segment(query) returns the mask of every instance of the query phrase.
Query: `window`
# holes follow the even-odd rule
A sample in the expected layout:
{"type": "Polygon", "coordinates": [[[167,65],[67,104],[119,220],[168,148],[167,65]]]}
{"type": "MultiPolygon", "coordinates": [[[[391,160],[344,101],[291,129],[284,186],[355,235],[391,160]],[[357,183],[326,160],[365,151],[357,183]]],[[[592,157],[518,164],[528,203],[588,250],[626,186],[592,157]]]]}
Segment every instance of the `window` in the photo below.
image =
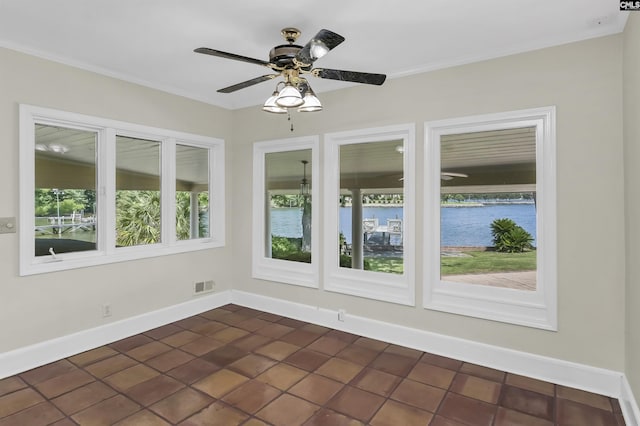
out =
{"type": "Polygon", "coordinates": [[[317,187],[318,177],[318,137],[305,137],[282,140],[258,142],[254,146],[254,164],[253,187],[254,200],[253,213],[253,277],[310,287],[318,287],[318,211],[317,207],[318,193],[317,187]]]}
{"type": "Polygon", "coordinates": [[[36,107],[20,105],[20,213],[21,275],[54,271],[221,246],[224,242],[224,144],[222,140],[36,107]]]}
{"type": "Polygon", "coordinates": [[[425,307],[433,309],[548,329],[556,329],[555,204],[555,108],[542,108],[515,112],[426,123],[425,130],[427,148],[425,154],[425,307]]]}
{"type": "Polygon", "coordinates": [[[37,257],[48,256],[71,252],[96,251],[98,223],[96,217],[97,197],[97,175],[96,158],[98,133],[92,129],[70,128],[41,124],[36,124],[34,128],[35,140],[33,151],[35,174],[35,190],[30,192],[34,197],[33,201],[34,215],[30,220],[34,229],[34,250],[31,254],[37,257]]]}
{"type": "Polygon", "coordinates": [[[155,244],[162,242],[161,185],[161,142],[116,135],[116,195],[115,199],[116,211],[116,247],[125,247],[155,244]]]}
{"type": "Polygon", "coordinates": [[[187,240],[205,238],[209,238],[209,149],[200,147],[181,144],[176,144],[176,239],[181,240],[187,240]]]}
{"type": "Polygon", "coordinates": [[[414,304],[414,197],[414,128],[412,124],[351,132],[333,133],[325,136],[326,185],[325,192],[325,289],[348,294],[409,305],[414,304]]]}

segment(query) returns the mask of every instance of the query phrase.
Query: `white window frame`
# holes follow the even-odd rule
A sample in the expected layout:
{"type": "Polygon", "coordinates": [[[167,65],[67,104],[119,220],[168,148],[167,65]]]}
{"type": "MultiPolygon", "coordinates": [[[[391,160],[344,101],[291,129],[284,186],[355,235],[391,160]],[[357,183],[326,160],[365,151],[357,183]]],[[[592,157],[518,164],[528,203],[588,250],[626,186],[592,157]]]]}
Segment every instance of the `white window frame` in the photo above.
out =
{"type": "Polygon", "coordinates": [[[19,228],[20,250],[20,276],[59,271],[218,247],[225,246],[225,159],[224,140],[215,138],[107,119],[87,115],[22,104],[19,108],[20,118],[19,128],[20,146],[20,224],[19,228]],[[96,195],[98,208],[97,214],[101,221],[98,227],[96,251],[62,253],[55,256],[35,256],[35,230],[33,223],[35,209],[33,196],[35,188],[35,124],[42,124],[96,132],[98,136],[96,165],[97,177],[96,195]],[[162,218],[161,243],[131,247],[116,248],[115,203],[115,141],[116,135],[129,136],[161,142],[161,186],[162,218]],[[178,242],[175,233],[175,143],[200,147],[209,149],[209,237],[178,242]]]}
{"type": "Polygon", "coordinates": [[[426,122],[425,127],[425,174],[424,279],[424,308],[549,330],[557,331],[557,259],[556,236],[556,159],[555,106],[426,122]],[[536,136],[536,197],[537,271],[535,291],[528,291],[444,281],[440,279],[440,154],[441,136],[448,135],[493,130],[509,129],[535,126],[536,136]]]}
{"type": "Polygon", "coordinates": [[[408,124],[324,134],[325,155],[324,222],[324,266],[324,290],[411,306],[415,306],[415,152],[415,124],[408,124]],[[340,146],[350,144],[377,142],[385,142],[391,140],[401,140],[404,148],[403,163],[404,188],[403,225],[403,274],[398,274],[343,268],[339,267],[339,232],[340,158],[340,146]]]}
{"type": "Polygon", "coordinates": [[[320,204],[319,193],[320,173],[319,150],[319,136],[314,136],[264,141],[254,143],[253,154],[253,199],[252,274],[254,278],[314,288],[319,286],[318,274],[320,261],[319,256],[319,234],[320,222],[319,208],[320,204]],[[266,233],[265,227],[267,202],[265,190],[266,184],[265,179],[266,173],[265,162],[266,154],[272,153],[298,151],[311,150],[311,198],[312,202],[311,217],[311,263],[297,262],[265,257],[266,233]]]}

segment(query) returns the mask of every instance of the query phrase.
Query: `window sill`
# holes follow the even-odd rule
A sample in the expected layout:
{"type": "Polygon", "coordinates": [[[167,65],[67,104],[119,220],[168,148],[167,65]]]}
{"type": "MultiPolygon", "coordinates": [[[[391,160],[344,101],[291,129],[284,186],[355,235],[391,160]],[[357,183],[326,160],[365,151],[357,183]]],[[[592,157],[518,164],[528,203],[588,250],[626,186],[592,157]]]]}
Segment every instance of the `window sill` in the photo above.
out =
{"type": "Polygon", "coordinates": [[[64,253],[54,256],[42,256],[37,258],[29,257],[30,262],[26,262],[20,265],[20,276],[26,276],[75,269],[150,258],[223,247],[225,242],[214,241],[210,239],[175,243],[177,244],[170,246],[160,244],[148,246],[117,248],[109,253],[99,251],[64,253]]]}

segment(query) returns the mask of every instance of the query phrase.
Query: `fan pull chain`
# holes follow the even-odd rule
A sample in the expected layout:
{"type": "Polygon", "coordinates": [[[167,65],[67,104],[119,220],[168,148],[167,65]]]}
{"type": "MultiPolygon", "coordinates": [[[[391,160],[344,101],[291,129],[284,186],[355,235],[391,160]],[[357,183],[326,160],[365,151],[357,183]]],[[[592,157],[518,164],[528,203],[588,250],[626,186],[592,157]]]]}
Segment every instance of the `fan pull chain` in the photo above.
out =
{"type": "Polygon", "coordinates": [[[287,111],[288,119],[288,120],[290,123],[290,131],[293,132],[294,130],[293,119],[292,121],[291,115],[289,111],[287,111]]]}

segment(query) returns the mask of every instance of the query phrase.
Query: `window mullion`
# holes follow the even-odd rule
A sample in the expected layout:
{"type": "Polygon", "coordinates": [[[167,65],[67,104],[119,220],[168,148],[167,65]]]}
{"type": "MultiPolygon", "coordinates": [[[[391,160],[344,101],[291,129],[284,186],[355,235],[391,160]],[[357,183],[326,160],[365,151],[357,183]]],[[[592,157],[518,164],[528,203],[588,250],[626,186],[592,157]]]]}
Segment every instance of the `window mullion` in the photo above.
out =
{"type": "Polygon", "coordinates": [[[176,160],[176,141],[173,137],[162,141],[161,162],[161,218],[162,224],[161,241],[163,245],[173,245],[176,241],[176,160]]]}
{"type": "Polygon", "coordinates": [[[102,251],[108,254],[115,252],[116,242],[116,209],[115,204],[116,182],[116,152],[115,148],[116,132],[114,128],[106,128],[99,133],[98,150],[98,186],[97,190],[98,214],[98,250],[102,251]]]}
{"type": "Polygon", "coordinates": [[[210,238],[220,244],[224,244],[225,240],[225,211],[224,207],[225,199],[225,154],[224,145],[221,144],[210,148],[209,153],[209,211],[209,234],[210,238]]]}
{"type": "Polygon", "coordinates": [[[214,171],[216,166],[215,162],[217,153],[214,148],[209,148],[207,153],[208,159],[208,196],[209,200],[207,220],[208,240],[214,239],[218,239],[218,229],[214,226],[215,222],[218,218],[214,217],[217,209],[214,209],[214,204],[217,200],[216,193],[217,189],[215,185],[217,183],[213,178],[217,175],[214,171]]]}

